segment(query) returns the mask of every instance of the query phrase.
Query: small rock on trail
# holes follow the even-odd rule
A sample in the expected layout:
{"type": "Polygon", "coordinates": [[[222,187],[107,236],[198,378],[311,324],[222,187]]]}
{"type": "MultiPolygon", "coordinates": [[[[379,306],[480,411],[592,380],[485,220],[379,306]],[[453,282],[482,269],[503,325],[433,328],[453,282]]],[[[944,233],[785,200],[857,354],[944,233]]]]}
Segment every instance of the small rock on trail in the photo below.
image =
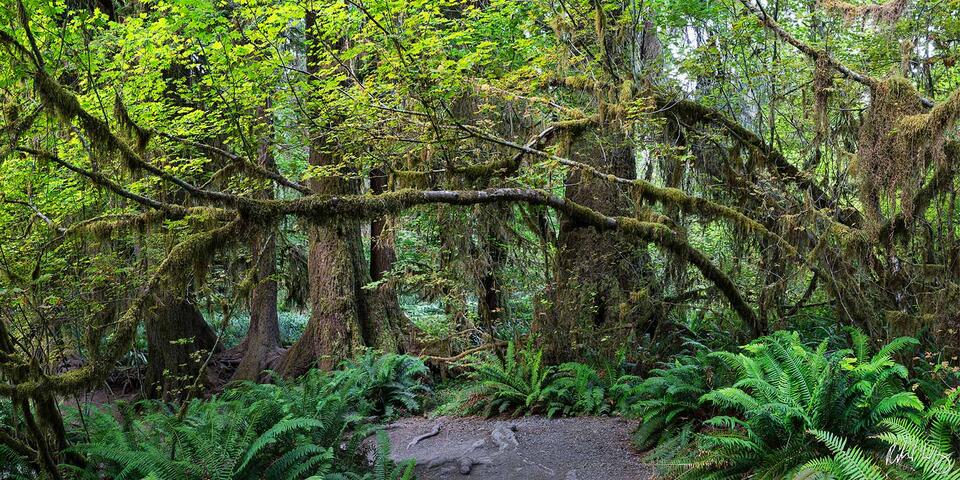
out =
{"type": "Polygon", "coordinates": [[[630,438],[636,422],[610,417],[583,417],[555,419],[533,416],[507,420],[470,417],[449,417],[437,419],[414,417],[399,420],[387,428],[393,447],[392,458],[398,462],[410,459],[416,460],[415,472],[419,480],[470,479],[523,480],[646,480],[654,478],[653,468],[643,463],[631,445],[630,438]],[[432,434],[416,442],[411,441],[427,433],[432,434]],[[437,424],[442,427],[433,434],[437,424]]]}

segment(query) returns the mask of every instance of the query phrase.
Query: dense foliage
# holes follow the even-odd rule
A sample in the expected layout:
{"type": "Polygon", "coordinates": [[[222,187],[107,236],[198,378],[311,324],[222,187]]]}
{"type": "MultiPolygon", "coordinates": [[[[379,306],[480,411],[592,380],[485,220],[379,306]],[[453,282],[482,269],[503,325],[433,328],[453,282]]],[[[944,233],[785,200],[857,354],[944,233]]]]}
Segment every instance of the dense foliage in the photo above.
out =
{"type": "MultiPolygon", "coordinates": [[[[266,478],[270,479],[337,478],[381,480],[412,478],[412,464],[396,465],[389,459],[390,444],[378,424],[384,414],[417,413],[427,391],[424,365],[414,358],[392,354],[378,355],[369,354],[333,372],[313,371],[293,382],[279,381],[275,384],[241,383],[212,398],[191,401],[176,409],[167,404],[146,400],[130,403],[123,401],[103,407],[81,405],[68,416],[68,434],[73,444],[72,451],[84,455],[85,466],[63,464],[64,472],[72,478],[142,478],[165,479],[207,478],[224,479],[266,478]],[[374,449],[373,463],[368,465],[366,451],[374,449]],[[363,443],[374,434],[377,441],[363,443]]],[[[29,478],[26,459],[5,448],[0,475],[29,478]]]]}
{"type": "Polygon", "coordinates": [[[613,414],[641,418],[635,437],[638,448],[651,449],[645,458],[659,466],[665,478],[851,478],[954,478],[960,427],[960,411],[956,403],[960,389],[930,390],[921,386],[940,380],[923,368],[909,368],[896,359],[912,358],[911,364],[921,365],[912,355],[919,341],[903,336],[872,350],[868,336],[855,328],[812,345],[805,343],[798,333],[782,331],[755,340],[736,351],[707,351],[699,344],[693,354],[681,356],[641,378],[608,366],[596,368],[580,363],[544,364],[541,351],[509,345],[502,359],[490,354],[470,362],[472,382],[465,387],[466,394],[457,400],[471,412],[488,414],[604,415],[613,414]]]}
{"type": "MultiPolygon", "coordinates": [[[[373,434],[368,426],[425,408],[490,415],[618,415],[641,419],[635,441],[666,474],[694,478],[955,478],[956,390],[960,383],[960,248],[956,199],[960,156],[960,0],[1,0],[0,5],[0,460],[8,477],[112,476],[250,478],[366,475],[352,445],[373,434]]],[[[384,478],[411,475],[381,454],[370,475],[384,478]]]]}
{"type": "Polygon", "coordinates": [[[957,438],[953,419],[960,413],[955,406],[956,390],[921,399],[916,392],[922,373],[908,368],[894,358],[908,356],[918,341],[908,337],[898,338],[871,353],[868,339],[861,331],[849,330],[850,341],[831,348],[829,338],[812,347],[804,344],[796,333],[780,332],[758,339],[743,347],[741,352],[718,351],[659,370],[645,384],[650,386],[639,406],[645,422],[637,434],[643,444],[662,438],[650,456],[662,464],[667,472],[679,478],[723,478],[745,476],[760,478],[818,478],[815,473],[831,474],[841,478],[928,478],[911,476],[917,469],[934,468],[944,471],[952,468],[953,445],[957,438]],[[715,375],[708,387],[700,376],[690,377],[692,369],[702,372],[713,370],[715,375]],[[939,453],[932,458],[918,458],[920,450],[939,453]]]}

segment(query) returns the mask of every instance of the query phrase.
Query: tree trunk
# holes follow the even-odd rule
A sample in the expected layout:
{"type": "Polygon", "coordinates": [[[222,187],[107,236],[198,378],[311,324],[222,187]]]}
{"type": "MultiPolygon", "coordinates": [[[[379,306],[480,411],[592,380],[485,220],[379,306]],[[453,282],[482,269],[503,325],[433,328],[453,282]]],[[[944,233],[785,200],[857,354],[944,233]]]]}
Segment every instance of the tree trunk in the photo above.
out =
{"type": "MultiPolygon", "coordinates": [[[[645,265],[645,245],[619,232],[598,232],[592,227],[584,227],[564,217],[561,221],[558,242],[559,257],[553,294],[552,315],[546,316],[538,327],[547,359],[556,362],[600,356],[611,357],[638,329],[643,331],[654,314],[645,265]]],[[[632,147],[622,134],[606,134],[588,133],[573,143],[571,149],[574,159],[623,178],[635,178],[635,162],[632,147]]],[[[631,202],[615,184],[573,171],[567,178],[566,198],[606,214],[622,214],[631,210],[631,202]]]]}
{"type": "MultiPolygon", "coordinates": [[[[505,306],[503,301],[502,288],[499,276],[500,268],[506,260],[507,252],[500,237],[496,231],[498,225],[487,225],[489,232],[485,243],[486,255],[485,269],[480,279],[480,290],[481,296],[478,300],[478,314],[482,327],[492,338],[504,315],[505,306]]],[[[496,209],[497,213],[510,214],[509,207],[496,209]]]]}
{"type": "MultiPolygon", "coordinates": [[[[362,251],[360,220],[353,218],[341,218],[310,227],[309,240],[308,274],[310,287],[311,315],[303,335],[283,356],[278,369],[281,374],[288,377],[301,375],[314,366],[330,370],[343,360],[354,356],[364,346],[390,351],[397,351],[398,322],[380,290],[367,291],[362,288],[371,282],[370,272],[362,251]]],[[[317,166],[340,166],[339,148],[334,139],[319,131],[314,131],[309,154],[309,164],[317,166]]],[[[326,177],[311,179],[311,188],[319,195],[359,194],[359,181],[339,177],[326,177]]],[[[318,70],[320,41],[311,41],[307,56],[307,68],[312,74],[318,70]]],[[[305,15],[305,28],[309,39],[316,33],[317,19],[316,12],[308,10],[305,15]]]]}
{"type": "Polygon", "coordinates": [[[175,295],[166,295],[158,301],[146,320],[146,330],[148,362],[145,381],[147,394],[152,398],[184,397],[187,388],[192,385],[204,361],[204,356],[216,346],[216,336],[198,309],[188,298],[175,295]]]}
{"type": "MultiPolygon", "coordinates": [[[[249,296],[249,306],[250,320],[246,337],[238,349],[242,354],[242,358],[233,376],[233,380],[259,380],[262,372],[269,367],[270,362],[280,349],[280,334],[277,309],[278,293],[278,285],[274,276],[276,272],[276,243],[277,227],[273,224],[254,234],[250,246],[252,263],[256,269],[254,286],[249,296]]],[[[258,109],[258,118],[266,130],[259,141],[258,162],[269,171],[276,171],[276,166],[272,151],[272,122],[269,117],[270,101],[258,109]]],[[[264,188],[259,191],[257,197],[264,199],[271,199],[275,197],[272,184],[265,182],[264,188]]]]}
{"type": "MultiPolygon", "coordinates": [[[[380,281],[386,273],[390,271],[396,259],[396,253],[394,247],[394,236],[391,230],[387,228],[387,217],[376,217],[371,222],[370,265],[371,280],[380,281]]],[[[386,173],[379,167],[370,172],[370,190],[373,195],[380,195],[386,191],[388,183],[386,173]]]]}
{"type": "MultiPolygon", "coordinates": [[[[377,287],[375,294],[380,296],[388,320],[394,331],[399,337],[397,341],[397,350],[403,352],[413,352],[419,350],[422,346],[419,341],[421,331],[409,320],[400,307],[398,295],[392,282],[385,282],[377,287]]],[[[376,281],[383,279],[384,275],[392,269],[396,260],[395,239],[395,232],[390,226],[389,217],[379,217],[371,220],[370,272],[371,280],[376,281]]],[[[372,169],[370,176],[370,190],[372,194],[377,195],[386,193],[388,185],[388,177],[382,169],[372,169]]]]}
{"type": "Polygon", "coordinates": [[[233,380],[245,380],[258,381],[262,372],[269,367],[271,361],[280,350],[280,334],[277,308],[278,286],[274,276],[276,272],[276,246],[275,227],[269,231],[255,234],[251,243],[252,259],[256,266],[255,283],[249,297],[250,320],[246,336],[237,350],[242,354],[241,360],[232,377],[233,380]]]}

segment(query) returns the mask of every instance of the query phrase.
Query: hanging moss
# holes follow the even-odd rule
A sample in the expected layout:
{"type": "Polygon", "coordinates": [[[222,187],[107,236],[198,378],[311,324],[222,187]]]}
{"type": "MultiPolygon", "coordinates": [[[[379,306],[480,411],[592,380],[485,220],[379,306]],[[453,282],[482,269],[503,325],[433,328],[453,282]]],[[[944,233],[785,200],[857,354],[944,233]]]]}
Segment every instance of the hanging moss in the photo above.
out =
{"type": "Polygon", "coordinates": [[[755,220],[734,209],[703,198],[688,195],[680,189],[665,187],[660,187],[642,179],[626,179],[604,173],[592,166],[562,158],[558,158],[561,164],[580,170],[595,177],[608,182],[628,185],[639,199],[677,207],[686,213],[698,214],[705,218],[710,219],[716,217],[727,219],[746,232],[762,235],[772,239],[780,245],[792,256],[797,256],[796,248],[780,236],[771,231],[755,220]]]}
{"type": "Polygon", "coordinates": [[[900,74],[907,78],[910,74],[913,52],[915,46],[913,42],[909,40],[904,40],[900,42],[901,56],[900,74]]]}
{"type": "Polygon", "coordinates": [[[634,100],[635,94],[634,87],[635,87],[634,83],[630,80],[624,80],[621,85],[618,94],[617,102],[624,105],[634,100]]]}
{"type": "Polygon", "coordinates": [[[421,188],[427,188],[432,182],[431,175],[426,172],[411,170],[402,170],[396,169],[390,171],[390,175],[388,183],[390,189],[421,188]]]}
{"type": "Polygon", "coordinates": [[[552,76],[547,79],[547,83],[557,86],[560,86],[574,90],[592,92],[598,87],[596,80],[583,75],[573,75],[559,76],[552,76]]]}
{"type": "Polygon", "coordinates": [[[30,380],[11,385],[0,383],[0,394],[7,395],[29,396],[41,390],[56,394],[76,393],[94,387],[102,382],[114,368],[116,363],[129,349],[144,313],[152,304],[153,292],[160,288],[170,288],[171,284],[182,283],[185,276],[198,259],[210,259],[215,253],[231,243],[243,241],[247,230],[242,220],[236,219],[218,228],[190,235],[171,250],[136,296],[109,333],[99,332],[104,337],[101,345],[93,350],[99,354],[89,358],[83,366],[58,375],[40,375],[30,380]]]}
{"type": "Polygon", "coordinates": [[[151,132],[143,128],[133,121],[123,103],[119,94],[115,96],[114,113],[118,120],[120,127],[130,136],[134,139],[137,151],[143,153],[151,137],[151,132]]]}
{"type": "Polygon", "coordinates": [[[655,98],[657,110],[674,115],[686,124],[714,124],[726,130],[727,135],[753,155],[763,160],[762,164],[766,167],[783,182],[795,184],[804,191],[809,191],[816,207],[823,210],[836,211],[839,220],[848,225],[858,225],[862,223],[861,214],[855,209],[842,207],[837,204],[832,195],[810,178],[806,173],[801,171],[778,150],[769,147],[762,138],[722,112],[690,100],[678,100],[671,96],[657,95],[655,98]]]}
{"type": "MultiPolygon", "coordinates": [[[[879,83],[871,91],[872,100],[860,130],[859,146],[856,173],[861,180],[861,197],[866,205],[875,205],[878,197],[885,197],[891,201],[893,207],[898,195],[903,199],[903,209],[909,209],[908,203],[921,176],[923,168],[936,149],[942,150],[942,144],[938,147],[932,138],[919,136],[910,124],[918,125],[915,119],[924,111],[919,95],[911,81],[896,75],[879,83]]],[[[868,215],[876,226],[880,214],[875,206],[868,209],[868,215]]]]}
{"type": "Polygon", "coordinates": [[[815,61],[815,67],[813,83],[814,93],[814,122],[816,130],[816,136],[814,142],[817,147],[823,141],[824,137],[828,134],[829,120],[827,113],[828,102],[833,86],[833,70],[826,54],[820,54],[815,61]]]}
{"type": "Polygon", "coordinates": [[[848,2],[841,0],[820,0],[820,5],[829,12],[837,14],[843,17],[847,22],[851,22],[859,20],[863,22],[871,22],[875,24],[882,23],[893,23],[900,19],[904,14],[909,3],[908,0],[888,0],[887,2],[879,4],[870,3],[864,4],[857,4],[848,2]]]}

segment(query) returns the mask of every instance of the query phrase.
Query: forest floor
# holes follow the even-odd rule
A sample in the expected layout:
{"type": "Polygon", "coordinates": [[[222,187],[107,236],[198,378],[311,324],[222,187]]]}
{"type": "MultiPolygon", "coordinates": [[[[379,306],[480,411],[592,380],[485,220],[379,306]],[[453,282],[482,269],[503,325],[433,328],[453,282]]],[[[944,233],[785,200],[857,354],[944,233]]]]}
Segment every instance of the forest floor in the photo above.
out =
{"type": "Polygon", "coordinates": [[[513,419],[489,419],[473,417],[404,418],[387,426],[392,446],[392,457],[397,463],[411,458],[416,461],[415,472],[419,480],[440,480],[464,478],[508,480],[645,480],[654,478],[654,468],[641,462],[640,455],[631,445],[631,433],[636,426],[635,421],[612,417],[581,417],[554,419],[532,416],[513,419]]]}

